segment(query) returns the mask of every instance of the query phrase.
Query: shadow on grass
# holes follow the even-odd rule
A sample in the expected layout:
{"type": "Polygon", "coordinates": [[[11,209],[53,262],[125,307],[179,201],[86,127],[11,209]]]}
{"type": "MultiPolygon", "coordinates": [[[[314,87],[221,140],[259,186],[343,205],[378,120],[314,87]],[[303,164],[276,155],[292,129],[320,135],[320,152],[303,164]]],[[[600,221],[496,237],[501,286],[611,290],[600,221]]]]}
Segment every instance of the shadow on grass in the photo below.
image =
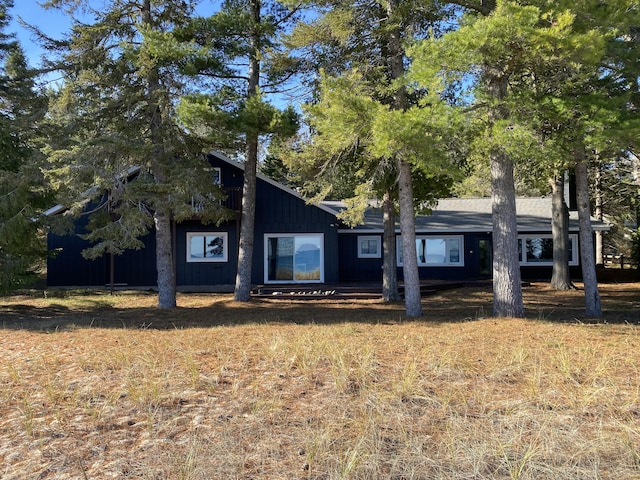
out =
{"type": "MultiPolygon", "coordinates": [[[[184,294],[179,297],[177,308],[170,310],[158,309],[155,304],[146,306],[117,306],[106,301],[83,298],[81,305],[52,301],[44,306],[34,305],[26,298],[9,305],[0,305],[0,328],[49,332],[85,328],[155,329],[160,330],[190,328],[208,328],[222,326],[279,323],[304,324],[334,324],[348,322],[376,323],[405,321],[404,308],[400,303],[394,304],[335,301],[277,301],[254,299],[247,303],[234,302],[230,296],[214,295],[209,296],[184,294]],[[193,301],[205,298],[214,299],[213,301],[193,301]]],[[[145,295],[130,299],[135,302],[141,298],[148,299],[145,295]]]]}
{"type": "MultiPolygon", "coordinates": [[[[492,316],[492,293],[490,287],[461,288],[423,297],[423,318],[410,320],[405,316],[403,303],[384,303],[380,301],[326,300],[292,300],[254,299],[247,303],[234,302],[230,295],[208,294],[181,294],[178,300],[179,308],[164,311],[155,307],[155,293],[130,292],[114,297],[87,292],[69,293],[45,301],[28,295],[12,297],[13,301],[0,305],[0,328],[43,332],[62,331],[83,328],[145,329],[160,330],[258,324],[288,323],[292,324],[325,325],[344,323],[392,324],[409,321],[442,324],[474,321],[492,316]]],[[[566,323],[599,323],[640,324],[640,283],[623,286],[603,287],[601,291],[604,315],[601,319],[585,319],[583,291],[558,292],[548,289],[544,283],[524,288],[527,317],[532,320],[566,323]]]]}

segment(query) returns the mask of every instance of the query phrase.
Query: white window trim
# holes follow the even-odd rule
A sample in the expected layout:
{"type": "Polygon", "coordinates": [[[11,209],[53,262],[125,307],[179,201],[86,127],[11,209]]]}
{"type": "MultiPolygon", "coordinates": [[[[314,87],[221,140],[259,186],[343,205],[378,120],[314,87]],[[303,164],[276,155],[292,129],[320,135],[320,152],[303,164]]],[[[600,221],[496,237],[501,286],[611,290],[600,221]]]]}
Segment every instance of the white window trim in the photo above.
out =
{"type": "Polygon", "coordinates": [[[357,248],[358,252],[357,258],[381,258],[382,254],[381,241],[381,236],[357,236],[357,248]],[[362,253],[361,246],[361,241],[372,241],[376,241],[376,251],[373,253],[362,253]]]}
{"type": "MultiPolygon", "coordinates": [[[[552,234],[524,234],[518,236],[518,240],[522,241],[521,257],[519,262],[520,266],[553,266],[553,261],[539,262],[531,262],[527,261],[525,244],[527,239],[540,238],[552,238],[552,234]]],[[[569,259],[569,266],[575,266],[579,265],[578,254],[578,234],[569,234],[569,241],[572,242],[572,258],[569,259]]]]}
{"type": "Polygon", "coordinates": [[[228,232],[187,232],[186,239],[186,259],[187,263],[219,263],[228,262],[228,232]],[[191,239],[194,237],[215,237],[213,236],[222,237],[223,241],[223,253],[222,257],[215,257],[193,258],[191,256],[191,239]]]}
{"type": "Polygon", "coordinates": [[[220,186],[222,186],[223,183],[222,178],[222,168],[220,167],[213,167],[213,171],[214,173],[212,176],[213,183],[220,186]],[[216,174],[217,176],[217,182],[216,179],[216,174]]]}
{"type": "MultiPolygon", "coordinates": [[[[415,240],[424,239],[442,239],[446,240],[451,239],[457,239],[460,241],[459,262],[453,263],[449,262],[439,263],[429,263],[425,262],[423,263],[418,261],[418,267],[464,267],[464,254],[465,250],[464,243],[464,235],[439,235],[436,234],[432,235],[416,235],[415,240]]],[[[400,235],[396,237],[396,256],[397,266],[403,266],[402,257],[402,240],[400,235]]],[[[450,258],[449,252],[447,252],[447,258],[450,258]]]]}
{"type": "Polygon", "coordinates": [[[265,284],[299,284],[320,283],[324,283],[325,271],[325,267],[324,252],[325,248],[324,233],[266,233],[263,240],[264,248],[264,270],[263,275],[265,284]],[[287,237],[294,237],[294,244],[295,242],[295,238],[306,237],[320,238],[320,242],[321,246],[320,251],[320,280],[296,280],[294,274],[294,278],[290,280],[269,280],[268,247],[268,238],[285,238],[287,237]]]}

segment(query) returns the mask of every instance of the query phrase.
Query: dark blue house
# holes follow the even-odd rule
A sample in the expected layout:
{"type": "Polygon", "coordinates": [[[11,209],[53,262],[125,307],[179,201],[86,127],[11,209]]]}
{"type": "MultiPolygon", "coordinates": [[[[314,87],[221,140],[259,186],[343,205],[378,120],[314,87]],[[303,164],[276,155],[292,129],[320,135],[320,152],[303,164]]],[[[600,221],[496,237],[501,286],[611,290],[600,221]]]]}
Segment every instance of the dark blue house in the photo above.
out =
{"type": "MultiPolygon", "coordinates": [[[[338,223],[335,210],[323,205],[310,205],[295,191],[259,174],[256,192],[256,214],[252,277],[252,283],[335,283],[339,281],[338,266],[338,223]]],[[[241,194],[243,182],[243,164],[231,160],[219,153],[211,153],[209,160],[215,172],[214,179],[229,194],[225,205],[237,212],[236,218],[219,225],[204,225],[196,219],[173,224],[176,286],[182,290],[228,290],[235,282],[240,226],[241,194]]],[[[142,239],[145,246],[142,250],[128,251],[121,255],[89,260],[82,258],[81,251],[91,245],[78,235],[86,232],[86,219],[79,219],[75,226],[76,235],[59,236],[50,234],[48,238],[48,249],[57,253],[48,260],[48,286],[106,286],[112,281],[119,286],[144,287],[153,288],[156,284],[155,253],[155,236],[151,233],[142,239]]],[[[58,205],[47,213],[54,214],[65,209],[58,205]]]]}
{"type": "MultiPolygon", "coordinates": [[[[416,217],[416,246],[420,279],[456,280],[489,279],[492,275],[492,260],[494,254],[492,244],[492,204],[490,198],[454,198],[440,200],[431,215],[420,215],[416,217]]],[[[519,255],[522,278],[529,280],[550,280],[552,271],[553,259],[553,246],[551,228],[551,199],[547,197],[528,198],[516,198],[519,255]]],[[[339,251],[341,255],[339,275],[341,281],[382,280],[382,236],[383,232],[382,211],[372,207],[366,214],[364,224],[353,228],[339,230],[339,251]]],[[[581,278],[579,247],[579,225],[577,211],[571,211],[569,226],[570,252],[570,270],[573,278],[581,278]]],[[[402,248],[396,248],[396,261],[398,268],[398,278],[402,279],[402,248]]],[[[591,218],[593,229],[606,231],[610,226],[591,218]]],[[[325,202],[337,210],[344,207],[339,202],[325,202]]],[[[401,236],[397,228],[396,244],[400,246],[401,236]]]]}
{"type": "MultiPolygon", "coordinates": [[[[364,225],[348,229],[337,217],[344,206],[341,202],[323,202],[317,205],[309,204],[295,191],[258,173],[252,280],[253,284],[300,284],[354,282],[377,282],[382,280],[382,213],[374,204],[366,213],[364,225]]],[[[462,280],[490,278],[492,273],[492,243],[491,198],[441,200],[431,215],[419,215],[416,220],[416,243],[420,276],[426,280],[462,280]]],[[[243,165],[217,153],[212,153],[209,160],[215,171],[214,180],[228,192],[227,206],[237,212],[235,218],[220,225],[204,225],[197,220],[174,223],[174,255],[177,289],[185,291],[224,291],[232,289],[235,281],[240,227],[240,203],[243,180],[243,165]]],[[[112,282],[119,286],[155,288],[156,283],[155,254],[155,238],[152,233],[143,238],[145,248],[95,260],[85,260],[80,253],[90,245],[77,235],[58,236],[51,234],[48,239],[49,249],[58,253],[48,260],[48,286],[106,286],[112,282]]],[[[523,279],[550,279],[552,266],[551,213],[551,198],[518,198],[517,204],[520,262],[523,279]]],[[[570,212],[570,264],[574,278],[580,277],[577,213],[570,212]]],[[[397,248],[398,277],[402,279],[402,253],[397,248]]],[[[76,234],[84,233],[86,220],[76,221],[76,234]]],[[[593,220],[594,229],[607,230],[609,226],[593,220]]],[[[64,207],[56,206],[48,214],[60,213],[64,207]]]]}

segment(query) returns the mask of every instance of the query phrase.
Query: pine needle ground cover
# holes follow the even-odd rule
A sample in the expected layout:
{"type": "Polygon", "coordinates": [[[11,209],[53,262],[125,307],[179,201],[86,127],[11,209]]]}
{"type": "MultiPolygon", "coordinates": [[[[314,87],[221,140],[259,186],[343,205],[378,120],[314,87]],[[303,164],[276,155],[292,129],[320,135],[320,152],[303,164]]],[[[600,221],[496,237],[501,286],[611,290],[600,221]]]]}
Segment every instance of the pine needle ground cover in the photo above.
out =
{"type": "Polygon", "coordinates": [[[74,291],[0,298],[0,477],[4,479],[139,479],[600,479],[640,478],[640,284],[602,285],[605,318],[596,323],[581,317],[582,291],[554,292],[541,283],[524,288],[529,319],[490,319],[491,291],[485,288],[458,289],[423,298],[424,320],[405,321],[402,305],[365,301],[311,301],[257,300],[241,305],[225,295],[181,295],[177,311],[157,311],[155,294],[124,292],[113,295],[74,291]]]}

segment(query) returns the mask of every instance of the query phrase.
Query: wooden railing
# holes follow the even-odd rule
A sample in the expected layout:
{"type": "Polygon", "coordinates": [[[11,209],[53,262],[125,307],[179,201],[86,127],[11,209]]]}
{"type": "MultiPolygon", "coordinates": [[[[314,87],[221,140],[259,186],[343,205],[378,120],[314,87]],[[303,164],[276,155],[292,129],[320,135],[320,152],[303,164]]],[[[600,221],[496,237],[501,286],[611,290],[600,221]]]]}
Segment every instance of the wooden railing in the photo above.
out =
{"type": "Polygon", "coordinates": [[[619,266],[621,269],[638,267],[637,261],[636,263],[633,258],[622,255],[614,255],[608,254],[610,255],[604,255],[604,261],[605,265],[612,265],[619,266]]]}
{"type": "MultiPolygon", "coordinates": [[[[232,188],[222,188],[226,195],[226,198],[220,200],[220,204],[224,207],[229,209],[233,211],[241,211],[242,203],[242,187],[236,187],[232,188]]],[[[198,203],[196,199],[192,199],[191,205],[195,213],[197,213],[202,210],[202,204],[198,203]]]]}

